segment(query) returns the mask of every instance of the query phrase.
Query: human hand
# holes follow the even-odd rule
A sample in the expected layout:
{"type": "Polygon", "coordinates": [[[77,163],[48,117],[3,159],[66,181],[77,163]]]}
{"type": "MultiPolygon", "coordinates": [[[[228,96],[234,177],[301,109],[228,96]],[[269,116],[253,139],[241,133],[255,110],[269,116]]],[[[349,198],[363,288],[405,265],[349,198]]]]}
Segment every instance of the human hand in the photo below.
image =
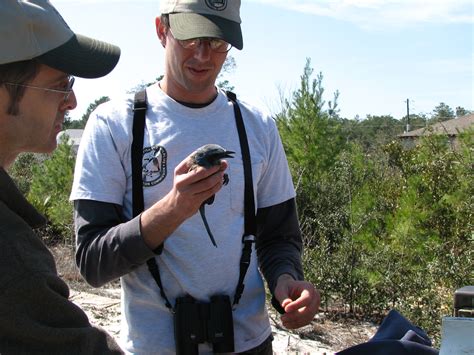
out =
{"type": "Polygon", "coordinates": [[[281,317],[282,325],[289,329],[297,329],[310,323],[319,309],[320,303],[320,295],[318,291],[310,282],[294,280],[293,277],[287,274],[284,274],[279,277],[275,288],[274,295],[276,299],[281,305],[285,312],[281,317]]]}
{"type": "Polygon", "coordinates": [[[202,203],[219,191],[223,184],[224,176],[224,172],[228,166],[227,161],[222,161],[219,165],[208,168],[200,167],[190,170],[192,163],[190,155],[179,164],[174,170],[173,187],[163,198],[156,202],[149,208],[142,213],[140,217],[141,232],[147,246],[152,250],[160,245],[188,218],[195,214],[199,209],[202,203]]]}
{"type": "MultiPolygon", "coordinates": [[[[189,170],[197,169],[199,167],[209,168],[215,166],[220,166],[223,158],[233,158],[233,155],[235,152],[227,150],[220,146],[216,144],[206,144],[195,151],[189,158],[191,160],[192,164],[189,170]]],[[[206,218],[205,207],[206,204],[211,205],[214,201],[214,195],[206,200],[201,205],[199,209],[204,225],[211,241],[214,246],[217,247],[216,242],[206,218]]],[[[227,184],[229,179],[225,173],[223,179],[223,184],[227,184]]]]}
{"type": "Polygon", "coordinates": [[[194,215],[202,204],[220,190],[223,184],[224,178],[224,171],[228,168],[228,164],[224,159],[215,165],[202,167],[195,164],[194,157],[195,151],[176,167],[174,173],[173,188],[167,196],[176,208],[180,210],[184,219],[194,215]]]}

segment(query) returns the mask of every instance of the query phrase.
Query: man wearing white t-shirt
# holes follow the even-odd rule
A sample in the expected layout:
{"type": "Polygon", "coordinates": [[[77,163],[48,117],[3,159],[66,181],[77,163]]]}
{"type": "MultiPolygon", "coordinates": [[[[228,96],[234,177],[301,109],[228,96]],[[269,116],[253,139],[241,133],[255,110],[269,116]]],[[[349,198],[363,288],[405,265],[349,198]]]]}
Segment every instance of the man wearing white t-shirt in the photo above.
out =
{"type": "MultiPolygon", "coordinates": [[[[75,215],[77,246],[76,260],[82,274],[91,285],[98,286],[120,277],[123,291],[121,341],[125,351],[136,354],[170,354],[183,352],[181,342],[186,340],[189,324],[200,324],[204,335],[199,341],[191,331],[192,350],[202,354],[222,351],[252,354],[272,354],[272,335],[265,304],[265,290],[261,272],[268,284],[274,306],[284,313],[281,318],[284,325],[290,329],[309,324],[319,308],[319,294],[313,285],[303,280],[301,261],[301,236],[297,218],[294,189],[277,128],[272,118],[242,101],[237,102],[247,132],[257,223],[256,240],[244,282],[245,286],[239,302],[233,302],[229,317],[218,312],[218,318],[231,327],[230,348],[217,347],[207,328],[212,322],[208,313],[220,308],[222,299],[233,299],[239,280],[245,220],[244,192],[245,176],[233,102],[214,85],[230,48],[244,48],[240,26],[240,1],[169,0],[161,2],[161,16],[155,20],[158,37],[165,50],[165,74],[162,81],[146,89],[147,107],[141,158],[144,211],[134,218],[132,200],[133,97],[100,105],[88,121],[79,150],[71,199],[75,201],[75,215]],[[236,155],[214,167],[191,169],[190,155],[198,148],[209,143],[218,144],[236,155]],[[205,210],[217,247],[212,246],[198,210],[214,194],[214,202],[205,210]],[[158,283],[146,264],[150,259],[157,267],[158,283]]],[[[226,300],[224,309],[231,308],[226,300]]]]}

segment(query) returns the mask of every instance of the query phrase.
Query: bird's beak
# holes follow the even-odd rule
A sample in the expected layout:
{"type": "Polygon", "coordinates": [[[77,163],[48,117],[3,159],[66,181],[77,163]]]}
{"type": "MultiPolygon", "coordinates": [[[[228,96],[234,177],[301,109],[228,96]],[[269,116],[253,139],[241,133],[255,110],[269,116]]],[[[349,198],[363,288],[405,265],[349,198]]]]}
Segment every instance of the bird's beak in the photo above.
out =
{"type": "Polygon", "coordinates": [[[233,154],[235,154],[235,152],[233,151],[227,151],[226,149],[226,151],[222,153],[222,155],[223,153],[222,158],[234,158],[233,154]]]}

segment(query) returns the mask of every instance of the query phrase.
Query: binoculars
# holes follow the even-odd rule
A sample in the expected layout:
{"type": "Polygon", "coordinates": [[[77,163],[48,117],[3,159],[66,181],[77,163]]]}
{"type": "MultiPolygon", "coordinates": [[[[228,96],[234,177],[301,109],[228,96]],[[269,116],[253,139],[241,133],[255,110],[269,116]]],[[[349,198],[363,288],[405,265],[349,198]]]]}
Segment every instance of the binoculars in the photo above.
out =
{"type": "Polygon", "coordinates": [[[198,354],[198,345],[205,342],[212,344],[213,353],[228,353],[234,352],[234,339],[232,309],[229,296],[223,295],[218,295],[212,296],[209,303],[199,302],[191,296],[187,295],[182,297],[177,298],[174,311],[174,329],[177,355],[191,355],[198,354]]]}

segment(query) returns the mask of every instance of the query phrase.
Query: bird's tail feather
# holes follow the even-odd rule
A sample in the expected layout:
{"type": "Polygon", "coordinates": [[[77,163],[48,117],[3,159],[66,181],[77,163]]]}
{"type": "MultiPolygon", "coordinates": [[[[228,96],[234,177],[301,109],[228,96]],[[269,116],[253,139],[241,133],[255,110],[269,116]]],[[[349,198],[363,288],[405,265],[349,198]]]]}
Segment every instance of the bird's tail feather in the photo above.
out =
{"type": "Polygon", "coordinates": [[[205,207],[204,203],[199,209],[204,225],[209,236],[213,245],[217,248],[217,245],[214,238],[207,221],[205,214],[205,207]]]}

